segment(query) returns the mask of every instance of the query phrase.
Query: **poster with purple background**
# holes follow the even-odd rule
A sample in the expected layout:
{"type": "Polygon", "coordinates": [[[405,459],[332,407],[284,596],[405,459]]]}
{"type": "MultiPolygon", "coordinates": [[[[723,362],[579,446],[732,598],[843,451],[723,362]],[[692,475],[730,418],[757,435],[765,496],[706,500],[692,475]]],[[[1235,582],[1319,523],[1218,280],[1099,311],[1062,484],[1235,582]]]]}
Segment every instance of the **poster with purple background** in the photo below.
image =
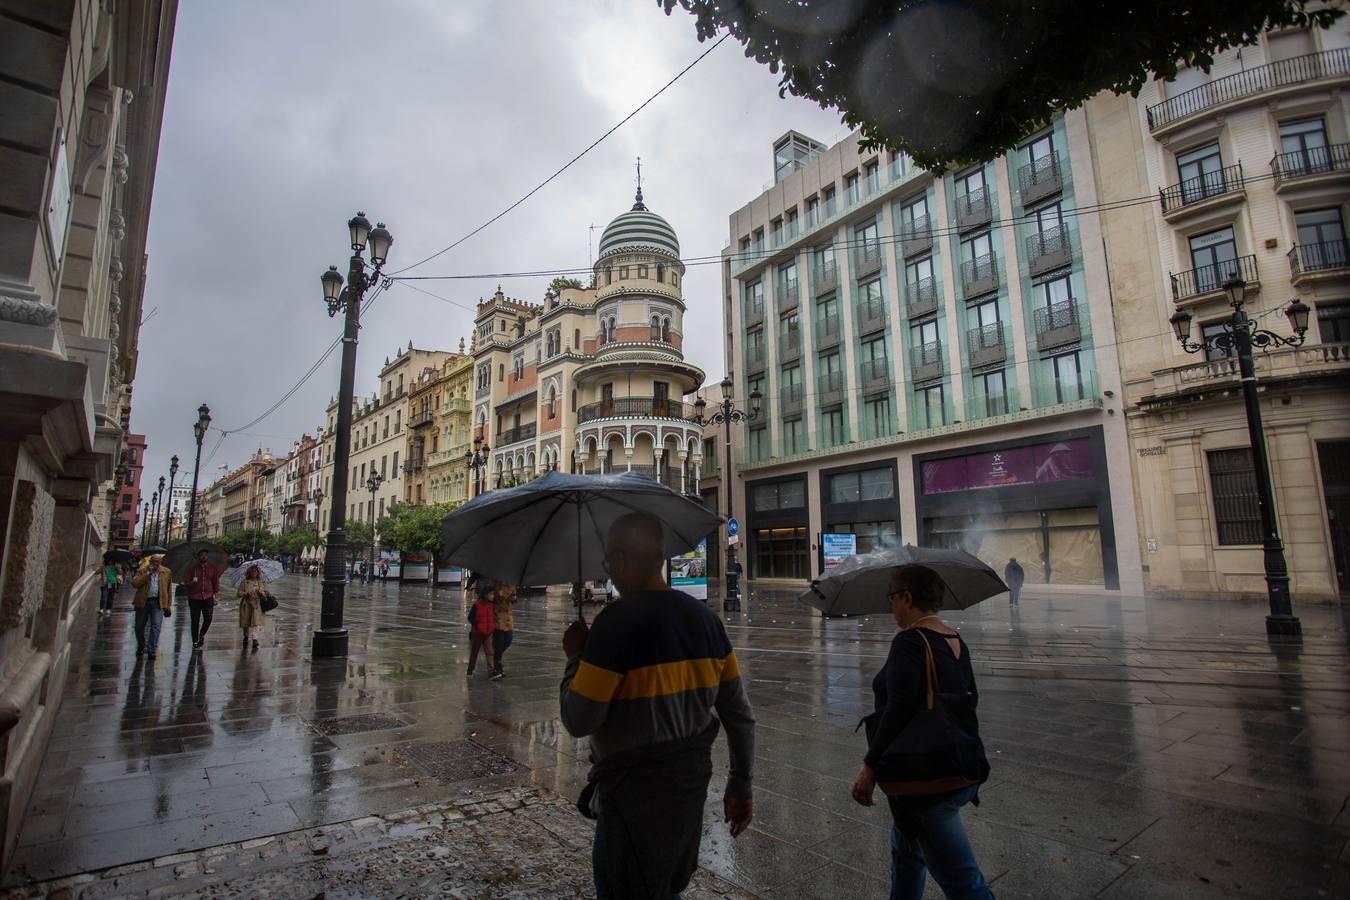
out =
{"type": "Polygon", "coordinates": [[[932,494],[1050,482],[1095,478],[1091,442],[1086,437],[1068,440],[924,462],[921,468],[923,494],[932,494]]]}

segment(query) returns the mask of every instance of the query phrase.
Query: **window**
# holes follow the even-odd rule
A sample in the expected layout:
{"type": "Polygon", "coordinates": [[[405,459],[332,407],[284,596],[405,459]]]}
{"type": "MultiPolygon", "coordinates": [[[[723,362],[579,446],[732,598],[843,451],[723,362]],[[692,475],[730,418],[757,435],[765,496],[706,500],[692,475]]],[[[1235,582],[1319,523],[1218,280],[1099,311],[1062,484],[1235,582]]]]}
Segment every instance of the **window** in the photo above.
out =
{"type": "Polygon", "coordinates": [[[841,407],[824,411],[821,416],[822,432],[822,437],[827,445],[832,446],[843,444],[846,438],[844,414],[841,407]]]}
{"type": "Polygon", "coordinates": [[[1043,235],[1062,225],[1062,218],[1061,205],[1057,202],[1040,208],[1033,212],[1038,234],[1043,235]]]}
{"type": "Polygon", "coordinates": [[[1271,62],[1276,62],[1295,58],[1316,52],[1316,48],[1311,31],[1304,29],[1290,29],[1276,33],[1272,33],[1267,35],[1268,49],[1268,56],[1271,62]]]}
{"type": "Polygon", "coordinates": [[[121,502],[121,511],[127,512],[131,510],[132,506],[132,495],[128,493],[124,493],[121,502]]]}
{"type": "Polygon", "coordinates": [[[933,276],[933,266],[931,257],[925,257],[907,264],[905,269],[906,275],[906,284],[913,302],[920,287],[926,287],[931,283],[933,276]]]}
{"type": "Polygon", "coordinates": [[[758,315],[762,315],[764,302],[763,297],[764,291],[762,282],[758,280],[745,286],[745,305],[747,317],[752,319],[758,315]]]}
{"type": "Polygon", "coordinates": [[[819,197],[812,197],[806,201],[806,215],[807,227],[811,228],[815,226],[820,222],[819,207],[819,197]]]}
{"type": "Polygon", "coordinates": [[[1229,330],[1222,321],[1208,324],[1202,324],[1201,328],[1202,338],[1206,341],[1205,358],[1209,360],[1217,360],[1231,357],[1236,355],[1236,349],[1229,340],[1213,344],[1209,343],[1209,339],[1224,335],[1229,335],[1229,330]]]}
{"type": "Polygon", "coordinates": [[[388,416],[386,415],[383,420],[383,428],[382,439],[387,439],[389,436],[389,429],[390,421],[388,416]]]}
{"type": "Polygon", "coordinates": [[[1008,402],[1006,393],[1005,372],[1001,369],[983,373],[975,377],[976,391],[975,401],[978,411],[982,412],[984,416],[994,416],[1003,415],[1008,412],[1008,402]]]}
{"type": "Polygon", "coordinates": [[[752,460],[762,460],[768,458],[768,435],[766,427],[762,426],[749,429],[748,436],[749,455],[752,460]]]}
{"type": "Polygon", "coordinates": [[[1341,343],[1350,342],[1350,304],[1335,304],[1333,305],[1318,305],[1317,310],[1317,323],[1319,336],[1322,343],[1341,343]]]}
{"type": "Polygon", "coordinates": [[[613,276],[613,269],[610,265],[604,268],[605,280],[606,285],[612,284],[613,276]]]}
{"type": "Polygon", "coordinates": [[[1237,252],[1233,229],[1229,226],[1189,238],[1189,243],[1196,289],[1198,293],[1219,290],[1228,277],[1237,272],[1237,252]]]}
{"type": "Polygon", "coordinates": [[[665,265],[662,263],[657,263],[655,267],[656,279],[658,283],[665,283],[665,265]]]}
{"type": "Polygon", "coordinates": [[[875,264],[880,262],[880,251],[878,226],[875,220],[855,228],[855,245],[858,249],[858,258],[861,265],[875,264]]]}
{"type": "Polygon", "coordinates": [[[1295,212],[1301,266],[1309,272],[1343,267],[1348,264],[1346,238],[1340,208],[1295,212]]]}
{"type": "Polygon", "coordinates": [[[814,253],[815,269],[818,279],[833,279],[836,268],[836,258],[834,245],[830,244],[816,249],[814,253]]]}
{"type": "Polygon", "coordinates": [[[784,420],[782,424],[783,444],[784,452],[788,454],[804,453],[807,449],[805,431],[802,418],[796,418],[784,420]]]}
{"type": "Polygon", "coordinates": [[[835,204],[836,192],[833,186],[822,188],[821,195],[821,201],[824,207],[824,216],[827,218],[833,216],[835,212],[836,202],[835,204]]]}
{"type": "Polygon", "coordinates": [[[1324,120],[1320,117],[1279,124],[1282,159],[1280,161],[1280,168],[1286,176],[1296,176],[1328,171],[1332,168],[1328,150],[1328,143],[1324,120]]]}
{"type": "Polygon", "coordinates": [[[1033,290],[1036,307],[1050,307],[1056,304],[1072,302],[1069,276],[1061,276],[1034,286],[1033,290]]]}
{"type": "Polygon", "coordinates": [[[134,486],[135,482],[136,470],[131,469],[127,472],[125,484],[128,486],[134,486]]]}
{"type": "Polygon", "coordinates": [[[1212,143],[1179,155],[1176,157],[1183,203],[1190,203],[1225,192],[1222,161],[1219,144],[1212,143]]]}
{"type": "Polygon", "coordinates": [[[885,368],[887,357],[885,340],[884,336],[862,342],[859,347],[859,359],[866,365],[885,368]]]}
{"type": "Polygon", "coordinates": [[[778,268],[778,289],[781,294],[780,303],[792,303],[796,301],[798,285],[796,259],[778,268]]]}
{"type": "Polygon", "coordinates": [[[1261,544],[1262,540],[1260,512],[1254,468],[1250,448],[1244,447],[1207,452],[1214,505],[1218,545],[1261,544]]]}
{"type": "Polygon", "coordinates": [[[938,323],[934,318],[911,326],[911,344],[917,350],[931,344],[937,344],[939,339],[938,323]]]}
{"type": "Polygon", "coordinates": [[[395,410],[393,433],[396,435],[400,433],[401,429],[401,410],[395,410]]]}
{"type": "Polygon", "coordinates": [[[1166,82],[1166,97],[1171,98],[1206,84],[1208,80],[1208,76],[1202,69],[1194,67],[1188,67],[1179,70],[1175,78],[1166,82]]]}
{"type": "Polygon", "coordinates": [[[907,236],[922,234],[929,230],[928,211],[928,205],[926,196],[922,196],[900,208],[901,234],[907,236]]]}
{"type": "Polygon", "coordinates": [[[1052,158],[1053,152],[1053,143],[1052,134],[1047,133],[1030,141],[1025,147],[1029,162],[1034,163],[1052,158]]]}
{"type": "Polygon", "coordinates": [[[985,204],[986,187],[984,169],[980,167],[956,178],[954,182],[958,204],[958,211],[965,212],[979,208],[985,204]]]}
{"type": "Polygon", "coordinates": [[[972,326],[983,329],[998,326],[1000,321],[997,298],[968,307],[968,312],[972,326]]]}
{"type": "Polygon", "coordinates": [[[783,349],[792,349],[799,348],[801,344],[800,333],[800,321],[798,312],[794,311],[781,318],[781,332],[783,349]]]}
{"type": "Polygon", "coordinates": [[[857,172],[849,174],[845,178],[845,182],[847,203],[851,206],[857,203],[860,199],[860,193],[859,176],[857,172]]]}
{"type": "Polygon", "coordinates": [[[878,317],[884,314],[885,308],[880,278],[875,278],[858,285],[857,296],[857,304],[860,315],[865,319],[870,319],[878,317]]]}
{"type": "Polygon", "coordinates": [[[629,271],[627,266],[619,266],[619,277],[621,280],[629,278],[629,271]]]}
{"type": "Polygon", "coordinates": [[[399,451],[395,450],[392,455],[392,463],[395,473],[397,473],[399,468],[399,451]]]}
{"type": "Polygon", "coordinates": [[[497,379],[499,383],[505,380],[505,369],[504,364],[498,363],[498,374],[497,379]]]}
{"type": "Polygon", "coordinates": [[[770,234],[771,246],[777,247],[781,245],[783,232],[783,219],[777,218],[770,222],[770,234]]]}
{"type": "Polygon", "coordinates": [[[890,400],[889,396],[868,400],[864,404],[862,415],[863,420],[862,425],[866,436],[875,438],[889,435],[893,433],[890,414],[890,400]]]}
{"type": "Polygon", "coordinates": [[[753,503],[755,511],[765,511],[801,508],[805,506],[805,484],[803,480],[796,479],[765,485],[756,485],[753,490],[753,503]]]}
{"type": "Polygon", "coordinates": [[[648,266],[644,264],[637,267],[637,277],[641,279],[646,279],[648,276],[648,266]]]}
{"type": "Polygon", "coordinates": [[[992,245],[990,233],[985,232],[962,242],[962,260],[967,263],[973,263],[989,256],[992,252],[992,245]]]}
{"type": "Polygon", "coordinates": [[[851,503],[890,499],[895,495],[893,470],[889,467],[885,467],[830,476],[829,480],[830,503],[851,503]]]}
{"type": "Polygon", "coordinates": [[[945,425],[944,390],[943,384],[939,383],[928,387],[918,388],[915,391],[916,413],[921,428],[933,428],[945,425]]]}
{"type": "Polygon", "coordinates": [[[650,341],[661,341],[661,323],[659,315],[652,315],[650,321],[650,341]]]}
{"type": "Polygon", "coordinates": [[[1082,376],[1080,354],[1076,351],[1058,355],[1051,358],[1057,403],[1065,403],[1084,399],[1084,386],[1082,376]]]}
{"type": "Polygon", "coordinates": [[[879,162],[873,161],[864,166],[864,186],[866,195],[870,196],[876,193],[879,188],[879,162]]]}

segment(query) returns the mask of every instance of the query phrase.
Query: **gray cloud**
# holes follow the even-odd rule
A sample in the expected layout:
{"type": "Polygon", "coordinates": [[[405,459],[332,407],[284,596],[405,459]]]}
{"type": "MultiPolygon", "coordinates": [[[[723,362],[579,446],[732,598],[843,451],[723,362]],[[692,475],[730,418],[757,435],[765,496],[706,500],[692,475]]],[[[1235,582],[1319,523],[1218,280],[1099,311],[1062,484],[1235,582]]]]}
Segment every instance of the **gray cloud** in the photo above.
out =
{"type": "MultiPolygon", "coordinates": [[[[339,332],[320,300],[318,275],[331,263],[345,270],[345,219],[360,207],[396,235],[390,269],[406,266],[459,238],[518,198],[649,96],[703,50],[688,15],[667,16],[644,0],[523,0],[443,3],[427,0],[325,3],[185,3],[180,7],[150,229],[146,309],[159,308],[143,329],[131,427],[148,435],[147,477],[156,478],[176,452],[190,469],[195,408],[206,401],[218,427],[239,427],[273,404],[308,369],[339,332]]],[[[804,101],[778,99],[776,78],[728,41],[614,136],[517,210],[470,241],[417,270],[417,274],[461,274],[586,266],[589,225],[601,227],[632,204],[634,156],[642,155],[646,201],[677,228],[685,257],[717,255],[727,239],[727,214],[754,197],[771,177],[771,140],[793,127],[826,141],[844,134],[836,116],[804,101]]],[[[361,330],[357,390],[370,392],[380,363],[400,345],[453,349],[472,329],[472,303],[496,289],[499,279],[420,283],[447,303],[397,285],[377,300],[361,330]]],[[[338,384],[336,352],[304,387],[269,419],[225,441],[201,475],[208,482],[219,464],[238,465],[258,445],[283,453],[302,431],[315,428],[338,384]]],[[[692,267],[685,281],[689,357],[715,381],[722,376],[720,270],[716,265],[692,267]]],[[[538,300],[548,278],[505,278],[499,283],[511,295],[538,300]]]]}

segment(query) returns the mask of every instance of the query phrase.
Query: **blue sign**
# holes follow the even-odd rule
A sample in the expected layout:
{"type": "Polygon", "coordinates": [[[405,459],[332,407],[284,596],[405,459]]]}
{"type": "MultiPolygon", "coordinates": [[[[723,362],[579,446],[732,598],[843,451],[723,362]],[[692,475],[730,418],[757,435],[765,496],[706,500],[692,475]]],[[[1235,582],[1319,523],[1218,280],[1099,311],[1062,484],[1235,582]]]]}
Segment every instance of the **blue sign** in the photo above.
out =
{"type": "Polygon", "coordinates": [[[856,554],[856,535],[851,533],[827,533],[822,535],[823,564],[826,571],[843,560],[856,554]]]}
{"type": "Polygon", "coordinates": [[[739,523],[736,517],[732,517],[728,519],[727,525],[728,535],[735,536],[739,534],[739,523]]]}

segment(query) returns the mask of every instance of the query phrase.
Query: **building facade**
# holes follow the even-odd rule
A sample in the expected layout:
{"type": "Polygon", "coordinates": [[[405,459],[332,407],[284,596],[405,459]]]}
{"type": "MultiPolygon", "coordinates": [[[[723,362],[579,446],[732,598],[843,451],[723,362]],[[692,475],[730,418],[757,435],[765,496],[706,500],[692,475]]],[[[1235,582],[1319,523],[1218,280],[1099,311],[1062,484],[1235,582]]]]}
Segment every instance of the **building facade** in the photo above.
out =
{"type": "Polygon", "coordinates": [[[464,342],[461,338],[459,354],[443,363],[441,377],[441,404],[437,413],[437,428],[439,432],[439,449],[428,454],[426,461],[428,489],[431,503],[463,503],[470,497],[469,466],[465,455],[472,452],[474,357],[464,352],[464,342]]]}
{"type": "MultiPolygon", "coordinates": [[[[460,355],[448,355],[439,367],[425,367],[411,383],[409,391],[408,424],[404,466],[404,494],[402,502],[414,505],[423,505],[431,501],[432,489],[431,460],[436,459],[440,464],[438,470],[444,467],[444,451],[449,444],[443,444],[442,417],[444,407],[448,405],[449,372],[463,358],[462,347],[460,355]]],[[[444,473],[437,471],[437,478],[443,477],[444,473]]]]}
{"type": "Polygon", "coordinates": [[[1124,378],[1123,405],[1132,460],[1146,585],[1155,592],[1182,595],[1265,595],[1259,509],[1236,358],[1224,346],[1194,355],[1183,352],[1168,323],[1174,310],[1193,314],[1193,340],[1220,334],[1231,310],[1224,284],[1233,274],[1245,281],[1245,311],[1263,327],[1292,336],[1284,310],[1296,296],[1313,309],[1304,345],[1254,354],[1277,510],[1295,600],[1331,598],[1350,591],[1350,372],[1350,258],[1346,232],[1350,179],[1350,32],[1343,21],[1330,30],[1268,32],[1257,44],[1219,54],[1210,73],[1184,68],[1174,81],[1149,83],[1136,98],[1100,96],[1085,107],[1099,173],[1099,202],[1117,204],[1102,214],[1124,378]],[[1124,203],[1142,196],[1158,198],[1146,205],[1124,203]]]}
{"type": "Polygon", "coordinates": [[[126,438],[125,460],[126,472],[118,489],[113,516],[113,526],[112,545],[117,548],[128,549],[138,544],[138,528],[141,504],[141,482],[143,474],[144,456],[148,444],[144,435],[128,434],[126,438]]]}
{"type": "MultiPolygon", "coordinates": [[[[1136,522],[1106,256],[1098,219],[1072,213],[1098,202],[1092,141],[1086,114],[1066,114],[1006,158],[936,177],[899,155],[860,151],[857,134],[830,148],[791,132],[775,143],[776,184],[730,216],[731,245],[724,255],[725,347],[739,407],[758,389],[764,414],[732,429],[736,471],[731,500],[741,521],[745,571],[751,578],[803,580],[823,571],[826,535],[853,534],[858,552],[897,543],[963,547],[1001,569],[1011,556],[1022,562],[1029,584],[1136,592],[1142,589],[1136,522]]],[[[727,509],[720,466],[702,484],[707,500],[727,509]]],[[[721,428],[706,434],[721,446],[721,428]]]]}
{"type": "Polygon", "coordinates": [[[69,624],[97,600],[99,555],[113,545],[120,499],[114,475],[126,448],[147,262],[146,238],[176,11],[175,0],[143,0],[114,4],[83,0],[52,0],[42,3],[2,1],[0,13],[0,180],[0,432],[0,589],[0,821],[0,868],[5,868],[59,705],[70,660],[69,624]]]}
{"type": "Polygon", "coordinates": [[[646,208],[640,188],[633,208],[615,218],[602,233],[590,287],[563,286],[546,294],[542,305],[507,298],[500,291],[477,307],[474,361],[474,435],[490,447],[486,487],[513,485],[552,469],[586,472],[641,471],[682,492],[696,486],[702,457],[702,435],[693,410],[682,398],[702,385],[704,372],[685,361],[682,353],[684,302],[680,283],[684,274],[676,232],[665,219],[646,208]]]}

